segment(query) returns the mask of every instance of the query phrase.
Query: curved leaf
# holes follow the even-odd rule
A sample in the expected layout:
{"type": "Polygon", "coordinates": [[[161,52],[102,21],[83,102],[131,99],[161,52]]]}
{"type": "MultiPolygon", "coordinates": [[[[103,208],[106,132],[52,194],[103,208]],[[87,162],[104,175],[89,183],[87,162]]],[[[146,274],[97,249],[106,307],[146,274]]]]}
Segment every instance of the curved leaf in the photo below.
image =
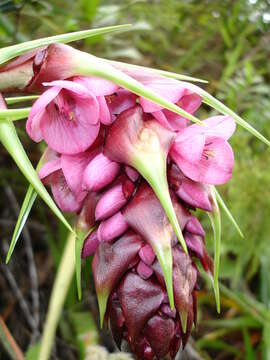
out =
{"type": "Polygon", "coordinates": [[[235,228],[241,237],[244,238],[244,236],[239,226],[228,208],[216,188],[214,188],[214,191],[218,202],[222,208],[225,212],[228,218],[231,222],[232,224],[235,228]]]}
{"type": "Polygon", "coordinates": [[[32,186],[39,195],[55,214],[71,232],[75,232],[73,230],[61,212],[58,208],[49,194],[40,180],[27,155],[20,141],[13,123],[5,121],[6,122],[0,122],[0,140],[6,149],[12,157],[21,171],[32,186]]]}
{"type": "Polygon", "coordinates": [[[214,256],[214,276],[213,283],[216,301],[217,312],[220,313],[220,298],[218,278],[219,274],[220,257],[221,235],[221,221],[219,208],[216,199],[214,188],[213,186],[210,186],[210,199],[212,207],[212,212],[207,212],[211,222],[211,224],[213,231],[215,247],[214,256]]]}
{"type": "Polygon", "coordinates": [[[35,49],[39,47],[46,46],[53,43],[66,43],[83,39],[90,37],[104,34],[116,31],[124,30],[130,27],[130,24],[126,24],[122,25],[119,25],[81,31],[63,34],[35,40],[26,42],[19,44],[7,47],[0,49],[0,65],[28,51],[35,49]]]}

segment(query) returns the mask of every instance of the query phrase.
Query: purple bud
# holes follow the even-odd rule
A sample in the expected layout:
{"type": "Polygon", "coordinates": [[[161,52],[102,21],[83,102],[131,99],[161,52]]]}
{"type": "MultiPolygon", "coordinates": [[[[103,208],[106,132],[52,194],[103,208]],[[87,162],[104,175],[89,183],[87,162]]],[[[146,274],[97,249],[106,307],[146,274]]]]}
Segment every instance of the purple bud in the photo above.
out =
{"type": "Polygon", "coordinates": [[[187,231],[193,234],[199,235],[203,237],[205,237],[205,232],[203,228],[198,219],[194,216],[192,216],[190,220],[187,223],[185,228],[186,230],[187,231]]]}
{"type": "Polygon", "coordinates": [[[137,180],[140,175],[135,169],[129,166],[125,166],[125,171],[127,175],[130,179],[130,180],[134,182],[137,181],[137,180]]]}
{"type": "Polygon", "coordinates": [[[120,165],[118,163],[114,162],[107,158],[104,154],[101,153],[95,157],[89,164],[86,168],[83,177],[83,188],[87,189],[90,191],[98,191],[105,187],[113,181],[117,175],[120,169],[120,165]]]}
{"type": "Polygon", "coordinates": [[[128,228],[129,227],[126,221],[121,212],[117,212],[117,213],[108,219],[101,222],[98,228],[98,234],[97,234],[99,242],[110,241],[119,236],[123,234],[128,228]]]}
{"type": "Polygon", "coordinates": [[[84,242],[82,250],[82,254],[81,257],[84,258],[93,255],[97,248],[99,244],[98,238],[97,235],[97,229],[90,234],[84,242]]]}
{"type": "Polygon", "coordinates": [[[153,251],[151,246],[147,244],[142,248],[140,249],[139,254],[140,257],[143,262],[147,265],[152,265],[155,259],[155,253],[153,251]]]}
{"type": "Polygon", "coordinates": [[[97,220],[103,220],[111,216],[121,209],[127,202],[129,198],[134,190],[134,185],[129,179],[123,178],[121,182],[113,187],[103,194],[96,207],[95,216],[97,220]]]}
{"type": "Polygon", "coordinates": [[[153,272],[152,268],[147,265],[142,261],[141,260],[137,266],[137,272],[140,277],[145,280],[151,277],[153,273],[153,272]]]}

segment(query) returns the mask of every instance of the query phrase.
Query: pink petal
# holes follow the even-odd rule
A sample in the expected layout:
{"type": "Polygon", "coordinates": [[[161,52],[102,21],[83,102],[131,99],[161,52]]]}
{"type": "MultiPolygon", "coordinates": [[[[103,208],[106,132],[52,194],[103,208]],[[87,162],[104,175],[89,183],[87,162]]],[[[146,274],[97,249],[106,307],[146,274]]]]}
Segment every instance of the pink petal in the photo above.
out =
{"type": "Polygon", "coordinates": [[[75,212],[79,211],[82,205],[81,203],[80,203],[76,200],[74,195],[69,188],[67,184],[63,174],[62,171],[57,171],[52,174],[50,178],[52,191],[55,201],[62,211],[67,212],[75,212]]]}
{"type": "Polygon", "coordinates": [[[61,169],[61,161],[59,157],[58,159],[52,160],[44,164],[40,170],[39,170],[38,174],[40,179],[42,180],[56,171],[61,169]]]}
{"type": "Polygon", "coordinates": [[[43,137],[40,127],[40,123],[42,118],[47,116],[46,115],[45,110],[47,105],[58,95],[61,90],[60,88],[54,87],[53,87],[44,92],[35,102],[32,107],[27,121],[26,124],[26,130],[31,139],[37,142],[42,141],[43,137]]]}
{"type": "Polygon", "coordinates": [[[107,97],[106,98],[108,106],[112,114],[117,115],[126,110],[136,105],[136,102],[137,96],[129,91],[128,90],[120,89],[117,93],[107,97]]]}
{"type": "Polygon", "coordinates": [[[98,234],[97,234],[99,242],[110,241],[114,239],[114,238],[118,237],[124,233],[128,228],[129,227],[121,212],[119,212],[114,215],[108,219],[100,223],[99,227],[98,228],[98,234]]]}
{"type": "Polygon", "coordinates": [[[95,77],[85,77],[81,76],[79,77],[74,77],[73,80],[78,83],[82,85],[92,92],[95,96],[104,96],[112,94],[117,91],[118,87],[119,86],[107,80],[101,78],[95,77]]]}
{"type": "Polygon", "coordinates": [[[212,138],[207,138],[207,141],[203,156],[199,164],[199,165],[193,167],[193,169],[189,166],[184,169],[182,163],[182,169],[184,173],[192,179],[196,181],[204,183],[217,185],[226,183],[230,179],[232,175],[232,171],[234,163],[234,157],[233,152],[231,147],[227,141],[221,138],[214,137],[212,138]]]}
{"type": "Polygon", "coordinates": [[[214,116],[204,120],[204,124],[206,124],[206,128],[207,136],[216,137],[220,137],[224,139],[224,140],[228,140],[232,135],[234,132],[236,128],[236,124],[232,117],[228,116],[214,116]]]}
{"type": "Polygon", "coordinates": [[[105,125],[109,125],[113,122],[113,118],[109,109],[106,101],[104,96],[101,96],[97,98],[97,99],[99,103],[99,114],[101,123],[105,125]]]}
{"type": "Polygon", "coordinates": [[[187,179],[183,179],[181,184],[179,188],[176,192],[177,195],[184,201],[188,204],[196,208],[200,208],[207,211],[211,211],[212,208],[209,200],[207,191],[204,185],[200,183],[196,182],[193,181],[186,178],[187,179]]]}
{"type": "MultiPolygon", "coordinates": [[[[170,154],[173,159],[177,164],[182,171],[182,162],[187,162],[193,164],[198,164],[202,156],[203,151],[205,143],[206,137],[202,134],[195,133],[193,136],[182,136],[182,132],[180,132],[172,146],[170,154]]],[[[192,126],[188,128],[190,129],[192,127],[192,126]]],[[[182,131],[185,132],[185,130],[182,131]]]]}
{"type": "Polygon", "coordinates": [[[170,111],[166,109],[161,110],[163,111],[157,111],[151,114],[159,121],[159,123],[170,130],[177,131],[184,129],[189,123],[189,121],[185,119],[181,116],[170,111]]]}
{"type": "Polygon", "coordinates": [[[202,102],[202,100],[201,96],[196,93],[192,92],[191,93],[183,96],[178,103],[179,106],[184,110],[191,114],[193,114],[200,106],[202,102]]]}
{"type": "MultiPolygon", "coordinates": [[[[63,112],[58,110],[53,103],[48,105],[45,113],[40,122],[41,131],[44,139],[51,148],[62,154],[76,154],[84,151],[94,142],[98,135],[100,126],[99,123],[93,125],[96,121],[99,112],[97,100],[94,98],[82,101],[78,101],[75,97],[73,100],[72,108],[68,107],[67,111],[63,112]],[[68,110],[73,110],[70,112],[74,115],[74,119],[70,120],[68,117],[68,110]]],[[[61,92],[58,96],[60,100],[65,101],[64,95],[61,92]]]]}
{"type": "Polygon", "coordinates": [[[89,152],[85,152],[74,155],[61,155],[61,166],[66,180],[69,187],[79,201],[84,199],[86,195],[86,191],[82,191],[82,180],[83,174],[87,166],[93,157],[94,155],[89,152]]]}
{"type": "Polygon", "coordinates": [[[101,153],[95,157],[89,164],[86,168],[83,177],[83,187],[91,191],[98,191],[112,182],[119,172],[121,166],[117,163],[112,161],[103,154],[101,153]]]}
{"type": "MultiPolygon", "coordinates": [[[[186,90],[179,81],[172,79],[165,78],[156,76],[156,78],[152,78],[151,80],[147,80],[143,82],[144,85],[152,90],[156,93],[172,103],[177,103],[181,97],[185,94],[186,90]]],[[[150,113],[161,110],[163,108],[159,105],[154,103],[146,98],[140,97],[140,103],[142,107],[145,112],[150,112],[150,113]]]]}

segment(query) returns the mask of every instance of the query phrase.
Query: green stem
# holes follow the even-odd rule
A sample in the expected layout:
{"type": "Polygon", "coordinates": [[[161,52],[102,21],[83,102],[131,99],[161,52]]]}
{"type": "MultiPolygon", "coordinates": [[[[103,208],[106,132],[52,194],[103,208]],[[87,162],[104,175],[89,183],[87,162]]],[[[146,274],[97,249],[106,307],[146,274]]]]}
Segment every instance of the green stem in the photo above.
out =
{"type": "Polygon", "coordinates": [[[39,355],[38,360],[48,360],[50,356],[51,350],[57,327],[69,288],[75,271],[75,255],[74,251],[75,243],[75,236],[72,234],[70,234],[67,239],[66,245],[61,260],[54,283],[50,299],[49,307],[46,318],[45,325],[41,342],[41,346],[39,355]]]}

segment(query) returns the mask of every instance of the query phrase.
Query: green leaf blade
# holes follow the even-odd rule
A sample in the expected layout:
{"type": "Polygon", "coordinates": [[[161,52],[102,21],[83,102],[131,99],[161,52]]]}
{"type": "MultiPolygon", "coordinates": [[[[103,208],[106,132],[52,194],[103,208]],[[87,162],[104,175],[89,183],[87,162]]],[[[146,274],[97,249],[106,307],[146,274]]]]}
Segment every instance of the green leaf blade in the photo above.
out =
{"type": "Polygon", "coordinates": [[[37,193],[32,186],[31,184],[28,188],[26,195],[24,199],[16,225],[13,234],[6,259],[6,264],[8,263],[11,257],[17,243],[30,212],[35,201],[37,196],[37,193]]]}
{"type": "Polygon", "coordinates": [[[214,255],[214,275],[213,284],[216,301],[216,304],[217,312],[220,313],[220,295],[218,278],[219,276],[220,257],[221,243],[221,220],[219,208],[216,200],[214,188],[213,186],[210,186],[210,191],[211,195],[210,199],[212,206],[212,212],[208,212],[208,215],[210,219],[214,237],[215,248],[214,255]]]}
{"type": "Polygon", "coordinates": [[[237,231],[239,233],[240,237],[244,238],[243,232],[242,232],[240,228],[230,211],[226,205],[224,201],[219,193],[215,187],[214,189],[217,200],[221,207],[224,211],[230,221],[237,231]]]}
{"type": "Polygon", "coordinates": [[[39,195],[60,220],[66,226],[69,231],[74,232],[70,225],[65,218],[62,213],[56,205],[51,197],[40,180],[27,155],[19,139],[13,123],[5,121],[7,122],[0,122],[0,140],[6,149],[12,157],[19,168],[26,178],[36,191],[39,195]]]}
{"type": "Polygon", "coordinates": [[[203,102],[220,112],[225,115],[228,115],[232,117],[236,122],[238,124],[248,131],[268,146],[270,147],[270,141],[267,139],[258,131],[238,115],[230,109],[224,104],[202,89],[199,90],[200,94],[203,98],[203,102]]]}
{"type": "Polygon", "coordinates": [[[40,39],[34,40],[11,46],[0,49],[0,65],[28,51],[54,43],[68,43],[74,41],[81,40],[90,37],[127,29],[132,26],[129,24],[125,24],[123,25],[119,25],[81,31],[63,34],[40,39]]]}

